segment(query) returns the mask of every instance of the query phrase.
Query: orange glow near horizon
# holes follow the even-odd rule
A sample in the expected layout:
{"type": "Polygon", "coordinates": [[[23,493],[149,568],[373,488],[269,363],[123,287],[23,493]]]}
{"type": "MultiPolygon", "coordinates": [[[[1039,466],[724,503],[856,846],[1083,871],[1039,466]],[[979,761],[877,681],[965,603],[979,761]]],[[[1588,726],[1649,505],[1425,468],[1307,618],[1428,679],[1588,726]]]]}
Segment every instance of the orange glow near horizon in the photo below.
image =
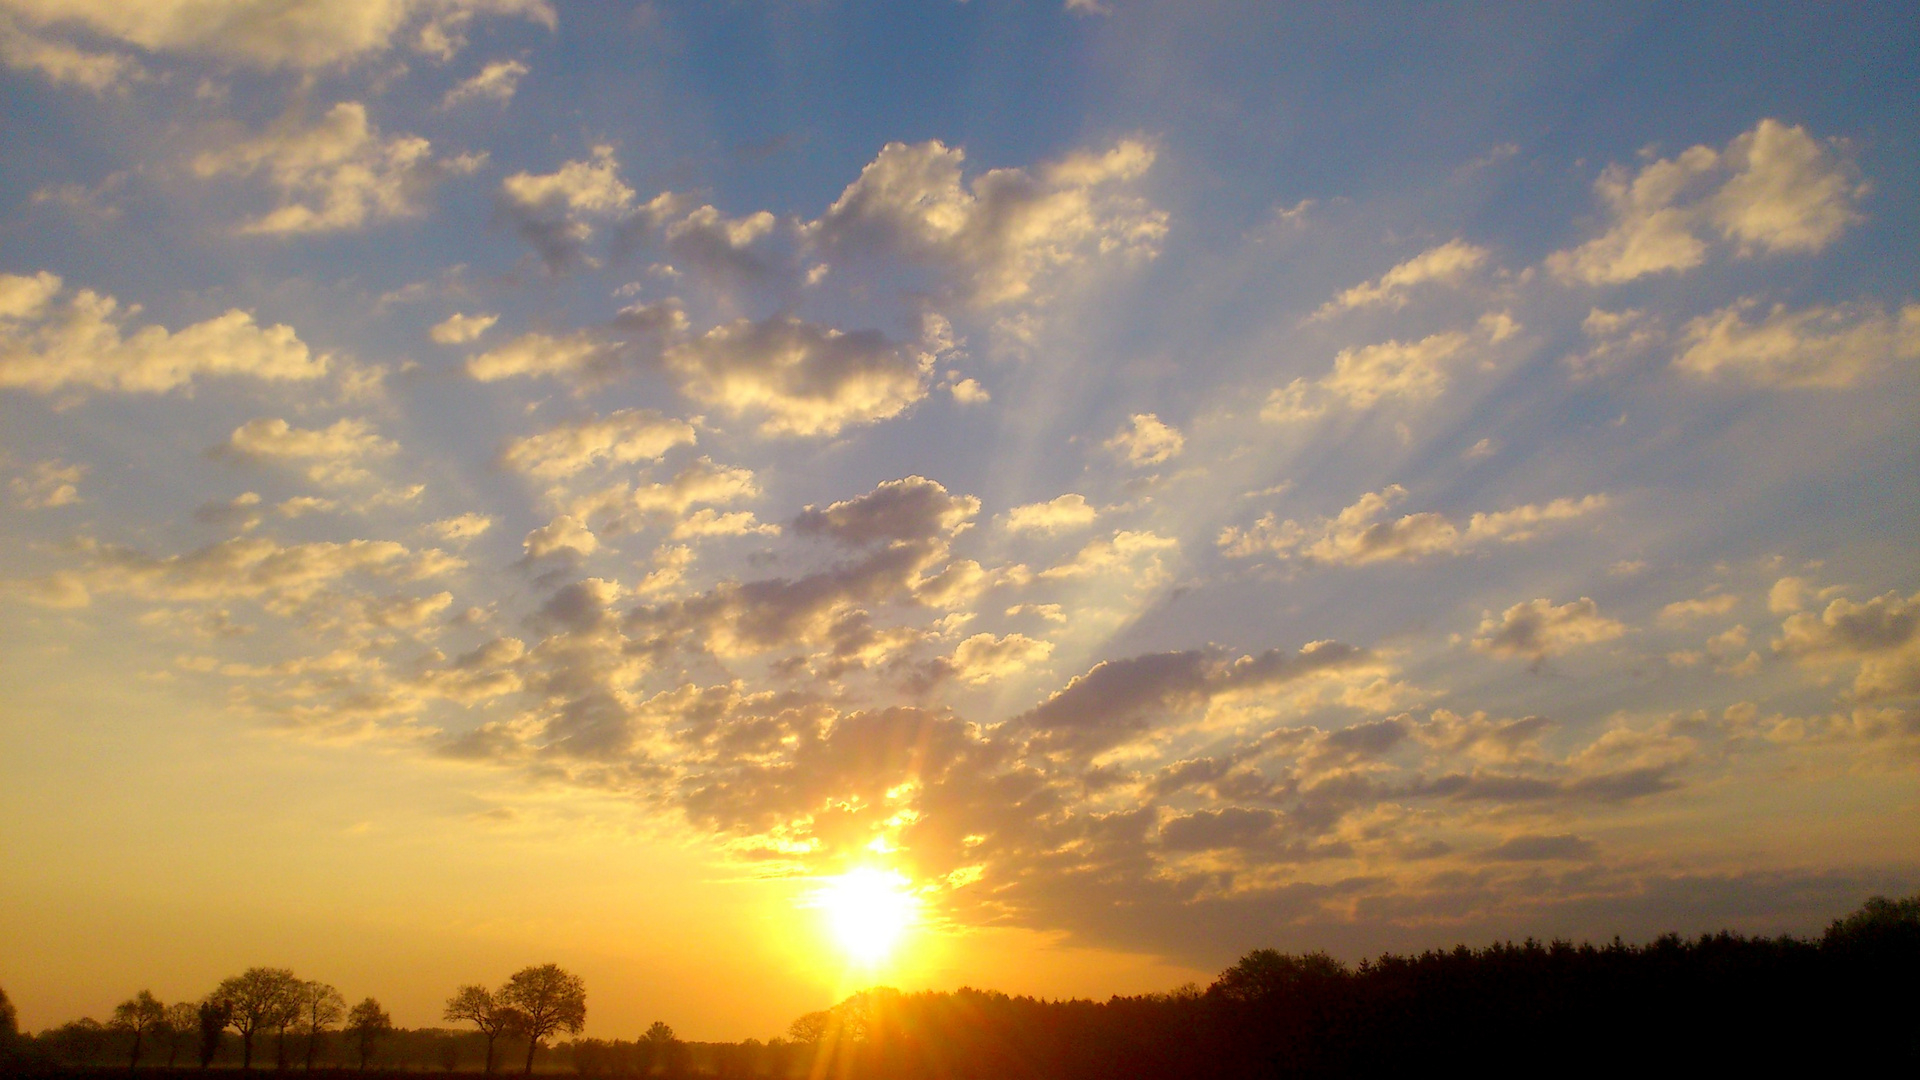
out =
{"type": "Polygon", "coordinates": [[[812,905],[819,910],[837,948],[850,965],[871,970],[884,965],[896,952],[919,921],[920,903],[907,878],[896,870],[860,867],[824,881],[814,895],[812,905]]]}

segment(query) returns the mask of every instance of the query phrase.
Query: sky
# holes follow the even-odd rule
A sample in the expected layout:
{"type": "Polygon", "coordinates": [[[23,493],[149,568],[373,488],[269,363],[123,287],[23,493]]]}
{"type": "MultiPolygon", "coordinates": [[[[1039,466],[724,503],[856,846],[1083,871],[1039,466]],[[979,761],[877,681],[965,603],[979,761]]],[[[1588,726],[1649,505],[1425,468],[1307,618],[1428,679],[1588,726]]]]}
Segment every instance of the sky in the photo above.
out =
{"type": "Polygon", "coordinates": [[[1907,5],[1276,5],[1195,1],[551,3],[535,0],[0,0],[0,820],[0,981],[32,1030],[107,1011],[138,989],[188,1000],[249,965],[287,966],[424,1026],[455,987],[551,960],[587,979],[590,1035],[631,1038],[658,1018],[694,1039],[761,1038],[865,985],[1103,997],[1206,982],[1253,947],[1363,956],[1503,938],[1814,931],[1870,896],[1920,889],[1920,424],[1920,26],[1907,5]],[[876,882],[911,922],[891,950],[845,941],[844,882],[876,882]]]}

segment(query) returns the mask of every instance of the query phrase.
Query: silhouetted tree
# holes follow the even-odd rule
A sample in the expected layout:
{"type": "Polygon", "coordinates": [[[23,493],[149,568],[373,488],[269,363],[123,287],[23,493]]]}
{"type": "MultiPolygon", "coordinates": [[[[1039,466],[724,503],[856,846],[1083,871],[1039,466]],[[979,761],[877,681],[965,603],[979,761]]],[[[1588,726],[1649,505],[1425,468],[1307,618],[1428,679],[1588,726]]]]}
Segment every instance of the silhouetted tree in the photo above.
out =
{"type": "MultiPolygon", "coordinates": [[[[230,1025],[241,1035],[243,1050],[243,1071],[250,1070],[254,1035],[262,1030],[279,1029],[284,1043],[284,1030],[298,1015],[300,981],[287,969],[257,967],[223,981],[215,991],[215,996],[226,1002],[231,1009],[230,1025]]],[[[284,1068],[284,1056],[282,1052],[278,1063],[284,1068]]]]}
{"type": "Polygon", "coordinates": [[[305,1071],[312,1072],[316,1047],[322,1035],[340,1021],[346,1009],[344,998],[336,988],[319,981],[308,981],[301,984],[298,991],[300,1029],[306,1037],[305,1071]]]}
{"type": "Polygon", "coordinates": [[[484,1073],[491,1074],[493,1070],[495,1042],[499,1036],[517,1031],[522,1024],[519,1012],[496,999],[494,994],[482,985],[470,984],[461,987],[447,1000],[443,1017],[447,1022],[472,1022],[484,1036],[486,1047],[484,1073]]]}
{"type": "Polygon", "coordinates": [[[683,1076],[686,1056],[684,1045],[671,1027],[662,1021],[655,1020],[644,1034],[641,1041],[646,1048],[645,1053],[649,1071],[656,1063],[667,1077],[683,1076]]]}
{"type": "Polygon", "coordinates": [[[369,997],[354,1006],[347,1014],[345,1031],[353,1037],[358,1054],[360,1071],[365,1071],[371,1058],[376,1040],[381,1036],[393,1030],[391,1018],[374,998],[369,997]]]}
{"type": "Polygon", "coordinates": [[[834,1015],[831,1011],[823,1010],[805,1014],[793,1021],[788,1027],[788,1036],[796,1042],[810,1046],[818,1045],[834,1024],[834,1015]]]}
{"type": "Polygon", "coordinates": [[[18,1038],[19,1033],[18,1028],[17,1011],[3,989],[0,989],[0,1049],[11,1044],[18,1038]]]}
{"type": "Polygon", "coordinates": [[[196,1011],[199,1038],[198,1055],[201,1070],[207,1069],[218,1052],[221,1040],[233,1017],[233,1005],[216,994],[201,1002],[196,1011]]]}
{"type": "Polygon", "coordinates": [[[584,982],[579,978],[552,963],[526,968],[512,975],[496,996],[497,1000],[521,1014],[521,1032],[530,1040],[524,1073],[530,1076],[535,1053],[544,1038],[558,1031],[577,1033],[584,1025],[586,1011],[584,982]]]}
{"type": "Polygon", "coordinates": [[[137,1068],[145,1036],[155,1032],[165,1021],[167,1008],[148,991],[143,989],[136,996],[117,1005],[109,1024],[112,1029],[132,1034],[129,1069],[137,1068]]]}
{"type": "Polygon", "coordinates": [[[195,1004],[190,1002],[177,1002],[166,1007],[162,1020],[156,1029],[156,1034],[167,1047],[166,1067],[170,1069],[174,1067],[179,1051],[194,1036],[197,1019],[197,1010],[195,1004]]]}

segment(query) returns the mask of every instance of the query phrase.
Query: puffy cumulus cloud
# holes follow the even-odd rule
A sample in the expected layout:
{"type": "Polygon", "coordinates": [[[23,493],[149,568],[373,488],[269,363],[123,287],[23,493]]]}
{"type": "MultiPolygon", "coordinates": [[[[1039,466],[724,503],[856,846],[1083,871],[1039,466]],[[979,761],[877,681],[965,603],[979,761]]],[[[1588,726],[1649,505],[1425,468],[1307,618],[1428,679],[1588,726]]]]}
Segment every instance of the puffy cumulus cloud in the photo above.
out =
{"type": "Polygon", "coordinates": [[[632,211],[635,192],[619,178],[619,165],[613,146],[594,146],[591,159],[568,161],[553,173],[539,174],[521,171],[502,180],[500,203],[523,237],[553,271],[559,271],[586,261],[585,246],[592,238],[595,220],[622,219],[632,211]]]}
{"type": "Polygon", "coordinates": [[[1052,654],[1053,644],[1014,632],[999,638],[986,632],[968,637],[956,648],[950,662],[957,678],[966,683],[979,685],[1017,674],[1046,660],[1052,654]]]}
{"type": "Polygon", "coordinates": [[[460,344],[477,340],[500,319],[497,314],[485,313],[473,315],[455,313],[429,329],[429,338],[437,344],[460,344]]]}
{"type": "Polygon", "coordinates": [[[1538,664],[1548,657],[1582,646],[1617,639],[1628,631],[1623,624],[1600,614],[1594,600],[1582,598],[1556,606],[1548,598],[1539,598],[1511,606],[1497,617],[1488,612],[1480,624],[1473,648],[1496,656],[1528,658],[1538,664]]]}
{"type": "Polygon", "coordinates": [[[568,503],[570,514],[610,534],[634,531],[659,522],[679,520],[693,506],[703,504],[722,505],[756,497],[761,493],[752,471],[743,468],[718,466],[705,457],[688,464],[667,481],[613,486],[575,498],[568,503]]]}
{"type": "Polygon", "coordinates": [[[803,233],[824,250],[853,250],[896,255],[937,267],[974,303],[997,305],[1035,298],[1061,273],[1095,258],[1153,258],[1167,232],[1167,215],[1127,189],[1153,165],[1155,149],[1138,140],[1122,140],[1103,152],[1079,152],[1035,169],[997,168],[963,182],[964,151],[935,141],[911,145],[890,142],[818,220],[803,226],[803,233]]]}
{"type": "Polygon", "coordinates": [[[1890,592],[1859,603],[1843,597],[1834,599],[1819,613],[1804,611],[1790,615],[1782,624],[1780,636],[1773,641],[1773,650],[1808,663],[1858,663],[1858,671],[1851,691],[1855,699],[1863,702],[1920,695],[1920,593],[1906,597],[1890,592]]]}
{"type": "Polygon", "coordinates": [[[529,532],[523,540],[523,547],[529,559],[539,559],[556,555],[577,559],[594,553],[601,547],[598,538],[585,524],[568,515],[562,515],[555,518],[547,525],[529,532]]]}
{"type": "Polygon", "coordinates": [[[1271,423],[1303,420],[1321,416],[1333,405],[1366,410],[1384,399],[1397,398],[1418,401],[1438,396],[1448,384],[1448,369],[1463,357],[1501,343],[1520,333],[1521,326],[1505,313],[1491,313],[1482,317],[1471,331],[1447,331],[1409,342],[1395,340],[1339,350],[1331,372],[1314,381],[1298,378],[1271,393],[1260,416],[1271,423]]]}
{"type": "Polygon", "coordinates": [[[286,544],[264,537],[235,537],[179,555],[155,557],[136,550],[83,538],[75,543],[88,565],[66,577],[66,582],[77,588],[81,603],[94,594],[123,594],[146,600],[171,602],[257,600],[283,610],[304,603],[351,575],[369,574],[411,581],[448,573],[464,564],[437,549],[411,550],[397,542],[372,540],[286,544]]]}
{"type": "Polygon", "coordinates": [[[236,428],[216,452],[245,460],[288,463],[300,466],[309,479],[319,483],[346,483],[364,480],[369,474],[357,464],[366,458],[392,455],[398,448],[397,444],[379,436],[367,421],[347,417],[323,429],[298,429],[282,418],[258,418],[236,428]]]}
{"type": "Polygon", "coordinates": [[[550,480],[566,477],[596,464],[606,462],[630,463],[658,460],[676,446],[693,444],[697,436],[691,424],[681,420],[669,418],[649,409],[623,409],[603,417],[595,416],[557,426],[539,434],[511,440],[501,454],[501,463],[511,470],[550,480]]]}
{"type": "Polygon", "coordinates": [[[1369,306],[1385,305],[1397,308],[1406,306],[1408,292],[1420,284],[1454,284],[1484,265],[1490,253],[1484,248],[1456,239],[1426,251],[1391,268],[1379,278],[1347,289],[1324,304],[1309,317],[1309,321],[1324,320],[1346,311],[1369,306]]]}
{"type": "Polygon", "coordinates": [[[237,309],[174,332],[151,324],[123,337],[122,323],[140,310],[136,305],[122,314],[117,299],[83,288],[61,302],[62,279],[45,272],[32,276],[0,275],[0,387],[52,392],[68,388],[159,393],[182,387],[203,376],[245,376],[273,381],[306,381],[320,378],[328,371],[329,357],[313,354],[288,325],[258,326],[251,315],[237,309]]]}
{"type": "Polygon", "coordinates": [[[441,109],[449,109],[468,101],[486,99],[505,104],[513,98],[520,80],[530,72],[529,66],[518,60],[505,60],[487,63],[482,70],[447,92],[441,103],[441,109]]]}
{"type": "Polygon", "coordinates": [[[979,500],[972,496],[954,496],[940,483],[917,475],[880,483],[872,492],[819,509],[810,505],[793,521],[793,529],[799,535],[824,537],[844,546],[859,547],[879,542],[922,541],[955,535],[964,530],[980,508],[979,500]]]}
{"type": "Polygon", "coordinates": [[[1673,358],[1674,368],[1699,379],[1735,378],[1766,386],[1805,388],[1838,388],[1851,386],[1897,362],[1920,358],[1920,304],[1908,303],[1894,316],[1875,303],[1817,305],[1795,311],[1777,304],[1755,323],[1746,318],[1755,305],[1750,299],[1693,320],[1683,329],[1683,350],[1673,358]]]}
{"type": "Polygon", "coordinates": [[[674,539],[685,539],[710,536],[779,535],[782,531],[779,525],[759,522],[751,511],[722,512],[706,507],[675,523],[670,535],[674,539]]]}
{"type": "Polygon", "coordinates": [[[774,233],[778,219],[765,210],[730,219],[711,204],[688,208],[685,199],[668,191],[647,202],[640,210],[647,222],[659,231],[665,249],[678,265],[686,265],[713,277],[757,278],[770,270],[772,264],[755,247],[774,233]]]}
{"type": "Polygon", "coordinates": [[[1634,173],[1619,164],[1608,167],[1594,184],[1613,221],[1605,233],[1575,248],[1548,255],[1546,268],[1563,281],[1596,285],[1626,282],[1648,274],[1687,271],[1704,263],[1709,246],[1699,233],[1710,231],[1735,244],[1738,255],[1821,250],[1861,218],[1855,206],[1867,191],[1843,145],[1818,141],[1803,128],[1764,118],[1751,130],[1735,138],[1723,152],[1699,144],[1670,159],[1656,157],[1634,173]]]}
{"type": "Polygon", "coordinates": [[[523,334],[497,347],[468,357],[465,363],[466,374],[479,381],[491,382],[520,377],[552,377],[564,379],[583,389],[610,382],[685,334],[689,323],[679,301],[670,299],[651,304],[634,305],[620,311],[608,324],[561,335],[534,332],[523,334]]]}
{"type": "Polygon", "coordinates": [[[1488,542],[1516,543],[1533,539],[1543,528],[1603,510],[1610,501],[1603,495],[1558,499],[1542,504],[1525,504],[1507,510],[1472,514],[1463,526],[1434,511],[1381,520],[1390,507],[1408,497],[1407,489],[1393,484],[1380,492],[1368,493],[1334,517],[1305,524],[1268,513],[1250,527],[1227,526],[1216,541],[1224,553],[1233,557],[1269,555],[1333,565],[1357,565],[1390,560],[1414,560],[1429,556],[1460,555],[1488,542]]]}
{"type": "Polygon", "coordinates": [[[1011,719],[1009,725],[1032,734],[1035,748],[1042,753],[1065,752],[1080,757],[1091,757],[1139,737],[1170,715],[1193,712],[1221,695],[1270,692],[1284,684],[1319,674],[1353,667],[1370,661],[1367,651],[1331,641],[1309,643],[1294,654],[1277,649],[1236,658],[1217,650],[1158,653],[1099,663],[1034,708],[1011,719]]]}
{"type": "Polygon", "coordinates": [[[10,479],[9,486],[18,504],[27,509],[46,509],[74,505],[81,501],[78,490],[78,485],[88,470],[86,465],[69,463],[56,459],[33,463],[25,474],[10,479]]]}
{"type": "Polygon", "coordinates": [[[358,228],[372,221],[420,213],[422,197],[444,179],[476,171],[485,158],[472,155],[434,158],[429,140],[415,136],[381,137],[361,102],[342,102],[333,106],[316,124],[303,127],[293,116],[265,135],[195,157],[193,167],[198,176],[247,175],[263,171],[283,195],[282,206],[241,226],[244,233],[293,234],[358,228]]]}
{"type": "Polygon", "coordinates": [[[702,336],[666,350],[664,360],[687,396],[735,415],[760,415],[759,432],[769,436],[833,436],[849,425],[871,423],[897,416],[926,395],[927,379],[936,357],[914,345],[890,341],[878,331],[847,332],[779,314],[762,321],[741,319],[715,327],[702,336]]]}
{"type": "Polygon", "coordinates": [[[23,29],[14,18],[0,10],[0,62],[19,70],[31,71],[57,84],[73,84],[99,94],[145,75],[139,64],[123,54],[95,51],[23,29]]]}
{"type": "Polygon", "coordinates": [[[547,0],[144,0],[135,4],[116,0],[2,0],[0,6],[35,26],[59,28],[74,26],[148,50],[209,53],[266,67],[316,68],[342,63],[388,49],[409,27],[419,27],[421,44],[440,43],[448,48],[456,29],[477,15],[519,16],[553,28],[558,20],[547,0]]]}
{"type": "Polygon", "coordinates": [[[1165,463],[1181,453],[1185,444],[1185,436],[1177,429],[1164,423],[1153,413],[1133,414],[1102,446],[1133,466],[1139,468],[1165,463]]]}
{"type": "Polygon", "coordinates": [[[1050,534],[1087,527],[1096,519],[1098,512],[1083,496],[1076,493],[1067,493],[1045,502],[1022,505],[1012,508],[1005,517],[1005,528],[1013,533],[1038,532],[1050,534]]]}

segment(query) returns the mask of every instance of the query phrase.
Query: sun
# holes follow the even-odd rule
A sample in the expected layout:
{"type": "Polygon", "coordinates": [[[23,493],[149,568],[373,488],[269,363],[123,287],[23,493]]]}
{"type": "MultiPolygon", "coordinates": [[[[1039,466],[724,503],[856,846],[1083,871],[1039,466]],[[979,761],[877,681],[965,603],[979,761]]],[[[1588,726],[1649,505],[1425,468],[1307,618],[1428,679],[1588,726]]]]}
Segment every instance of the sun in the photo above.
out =
{"type": "Polygon", "coordinates": [[[816,905],[822,912],[836,943],[849,960],[866,967],[874,967],[889,957],[919,917],[919,899],[910,888],[908,879],[897,871],[863,867],[826,880],[816,895],[816,905]]]}

